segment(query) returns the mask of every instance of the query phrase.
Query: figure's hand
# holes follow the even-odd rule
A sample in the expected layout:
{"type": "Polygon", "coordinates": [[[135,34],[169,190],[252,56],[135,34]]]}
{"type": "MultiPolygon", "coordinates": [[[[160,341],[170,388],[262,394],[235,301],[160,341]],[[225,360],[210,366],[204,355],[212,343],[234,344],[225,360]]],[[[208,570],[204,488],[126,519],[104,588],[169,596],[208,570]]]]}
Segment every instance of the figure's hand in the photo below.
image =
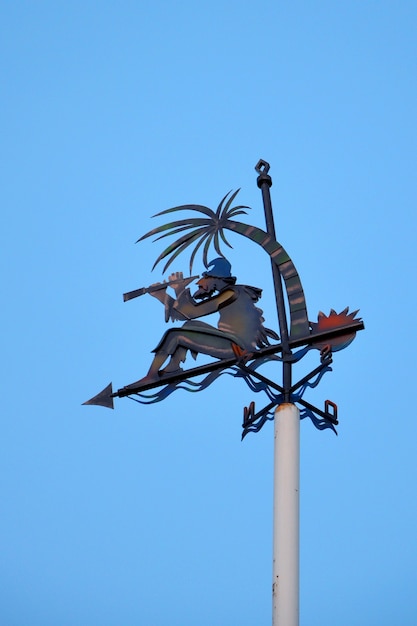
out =
{"type": "Polygon", "coordinates": [[[182,272],[173,272],[168,278],[169,285],[174,289],[177,299],[184,290],[186,286],[191,280],[184,279],[182,272]]]}

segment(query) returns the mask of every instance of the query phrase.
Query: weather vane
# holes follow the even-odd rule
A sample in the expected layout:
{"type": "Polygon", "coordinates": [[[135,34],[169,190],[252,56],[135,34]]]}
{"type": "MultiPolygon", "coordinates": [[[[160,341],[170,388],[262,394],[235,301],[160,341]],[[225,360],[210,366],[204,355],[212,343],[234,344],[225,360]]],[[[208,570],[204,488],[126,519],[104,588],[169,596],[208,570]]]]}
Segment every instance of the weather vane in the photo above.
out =
{"type": "Polygon", "coordinates": [[[243,411],[242,440],[249,432],[258,432],[268,420],[274,420],[273,576],[272,580],[273,626],[299,626],[299,495],[300,419],[309,417],[318,429],[334,428],[338,424],[336,403],[326,400],[323,410],[311,404],[303,397],[307,389],[316,387],[325,373],[331,371],[333,353],[347,347],[364,327],[364,323],[346,308],[340,313],[331,310],[328,316],[319,311],[316,323],[309,321],[303,288],[297,271],[289,255],[276,239],[270,193],[272,182],[267,161],[260,160],[255,167],[258,174],[257,183],[262,193],[267,231],[235,220],[250,207],[233,204],[239,191],[226,194],[215,211],[202,205],[183,205],[160,212],[157,216],[187,212],[188,216],[155,228],[141,237],[138,241],[155,236],[157,241],[172,236],[178,236],[156,259],[154,266],[165,260],[163,272],[187,249],[192,248],[189,264],[190,276],[185,278],[182,272],[172,272],[167,281],[126,293],[122,296],[127,301],[147,293],[159,300],[164,306],[165,322],[181,322],[167,330],[153,351],[154,355],[147,373],[139,380],[113,392],[112,384],[84,404],[113,407],[114,398],[128,397],[144,404],[162,401],[177,390],[203,391],[225,372],[243,380],[253,392],[267,395],[267,404],[257,412],[253,400],[243,411]],[[225,234],[227,230],[240,234],[263,248],[271,262],[280,332],[265,327],[262,310],[256,306],[263,293],[260,288],[238,283],[222,248],[230,246],[225,234]],[[298,380],[293,382],[293,366],[301,361],[311,349],[319,352],[318,366],[298,380]],[[261,373],[262,366],[272,362],[282,364],[282,380],[280,384],[261,373]],[[205,269],[200,277],[191,275],[195,258],[200,250],[205,269]],[[190,357],[195,359],[199,353],[211,358],[211,363],[189,368],[190,357]],[[217,327],[199,319],[214,313],[218,314],[217,327]],[[191,293],[188,285],[197,279],[197,290],[191,293]]]}
{"type": "Polygon", "coordinates": [[[247,213],[247,206],[233,204],[240,190],[226,194],[215,211],[203,205],[181,205],[158,213],[155,217],[187,212],[189,216],[159,226],[142,236],[138,241],[157,235],[157,239],[179,235],[157,258],[152,269],[165,260],[164,273],[183,251],[192,248],[189,263],[190,277],[184,277],[182,272],[173,272],[165,282],[125,293],[123,297],[125,302],[147,293],[159,300],[164,306],[165,322],[183,322],[167,330],[153,351],[154,355],[148,371],[143,378],[114,391],[111,383],[102,391],[84,404],[114,408],[113,399],[127,397],[144,404],[161,401],[180,388],[195,392],[205,389],[225,372],[244,380],[253,392],[266,394],[268,403],[257,412],[253,401],[244,410],[242,439],[250,432],[258,432],[267,420],[273,419],[274,411],[280,404],[291,402],[300,406],[300,418],[309,417],[318,429],[334,428],[338,424],[336,404],[328,400],[322,410],[304,400],[305,390],[316,386],[326,372],[331,371],[332,354],[350,344],[358,331],[364,328],[363,322],[346,308],[340,313],[331,310],[328,316],[319,311],[317,322],[309,322],[303,288],[295,266],[284,248],[276,240],[270,193],[272,182],[267,161],[260,160],[255,167],[258,174],[257,183],[262,193],[266,222],[266,230],[234,220],[238,216],[247,213]],[[265,326],[262,310],[256,306],[263,292],[260,288],[238,283],[222,248],[231,247],[225,235],[226,229],[240,234],[263,248],[270,258],[274,283],[279,326],[279,333],[265,326]],[[292,368],[313,348],[320,353],[318,366],[297,382],[293,382],[292,368]],[[282,385],[258,372],[263,365],[272,361],[282,363],[282,385]],[[213,362],[201,366],[182,368],[183,364],[201,353],[213,358],[213,362]],[[201,277],[191,275],[196,257],[201,250],[204,270],[201,277]],[[217,328],[199,319],[218,312],[217,328]],[[197,289],[193,294],[187,286],[197,279],[197,289]],[[212,247],[216,258],[208,257],[212,247]]]}

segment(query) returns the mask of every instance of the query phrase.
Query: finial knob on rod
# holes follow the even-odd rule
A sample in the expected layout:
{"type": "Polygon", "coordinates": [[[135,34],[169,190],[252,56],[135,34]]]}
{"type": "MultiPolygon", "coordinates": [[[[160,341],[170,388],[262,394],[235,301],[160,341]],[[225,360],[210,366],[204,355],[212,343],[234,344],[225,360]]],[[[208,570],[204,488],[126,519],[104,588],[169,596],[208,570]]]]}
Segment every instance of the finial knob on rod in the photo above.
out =
{"type": "Polygon", "coordinates": [[[272,185],[272,180],[268,173],[270,168],[270,164],[264,160],[260,159],[255,167],[255,169],[259,175],[257,179],[257,184],[260,189],[262,186],[265,182],[270,188],[272,185]]]}

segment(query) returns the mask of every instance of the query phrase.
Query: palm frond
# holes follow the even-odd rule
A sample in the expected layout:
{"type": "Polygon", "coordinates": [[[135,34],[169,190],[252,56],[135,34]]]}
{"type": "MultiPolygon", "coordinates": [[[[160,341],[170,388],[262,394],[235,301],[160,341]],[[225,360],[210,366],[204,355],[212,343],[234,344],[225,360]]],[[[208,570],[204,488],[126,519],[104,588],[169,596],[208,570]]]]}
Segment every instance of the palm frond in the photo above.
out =
{"type": "Polygon", "coordinates": [[[231,204],[239,192],[240,190],[240,188],[239,188],[231,195],[226,204],[224,208],[222,213],[222,217],[224,216],[227,220],[227,217],[228,211],[231,205],[231,204]]]}
{"type": "Polygon", "coordinates": [[[216,211],[216,217],[219,218],[220,218],[222,212],[224,201],[225,203],[226,199],[232,191],[233,190],[231,190],[227,192],[227,193],[222,199],[219,204],[216,211]]]}
{"type": "Polygon", "coordinates": [[[174,229],[182,225],[190,227],[204,225],[211,225],[211,220],[204,218],[187,218],[189,219],[178,220],[155,228],[148,232],[144,235],[139,238],[136,243],[137,243],[147,238],[168,230],[174,229]]]}
{"type": "Polygon", "coordinates": [[[228,213],[227,218],[229,219],[236,216],[236,215],[247,214],[247,211],[241,209],[250,209],[250,206],[240,205],[239,206],[233,207],[228,213]]]}
{"type": "Polygon", "coordinates": [[[228,241],[224,233],[223,229],[220,229],[219,232],[220,236],[225,244],[230,248],[232,249],[233,247],[228,241]]]}
{"type": "MultiPolygon", "coordinates": [[[[166,232],[158,237],[154,239],[154,242],[158,241],[166,237],[171,236],[190,229],[193,228],[199,225],[193,224],[189,224],[189,225],[176,228],[173,229],[168,232],[166,232]]],[[[208,221],[206,220],[202,220],[203,224],[200,225],[204,225],[208,221]]]]}
{"type": "Polygon", "coordinates": [[[190,241],[186,241],[181,245],[179,246],[170,253],[170,257],[164,266],[163,271],[164,274],[165,272],[172,263],[189,245],[199,237],[194,236],[190,241]]]}
{"type": "Polygon", "coordinates": [[[214,248],[217,253],[220,257],[224,257],[224,256],[220,249],[219,238],[219,231],[216,231],[214,234],[213,242],[214,248]]]}
{"type": "Polygon", "coordinates": [[[206,217],[190,217],[173,221],[155,228],[151,230],[137,240],[140,241],[156,235],[155,242],[170,236],[174,236],[185,233],[163,250],[153,265],[154,269],[158,263],[164,259],[168,260],[164,267],[164,272],[178,256],[190,246],[195,244],[190,257],[190,273],[197,252],[204,244],[202,256],[204,265],[208,266],[208,256],[211,244],[219,256],[224,257],[221,248],[221,242],[232,249],[231,245],[227,240],[224,234],[224,228],[230,228],[229,221],[232,217],[245,213],[249,206],[240,205],[233,207],[232,204],[240,190],[229,191],[222,199],[215,211],[203,205],[192,204],[173,207],[157,213],[154,217],[162,216],[181,211],[192,211],[206,217]]]}
{"type": "Polygon", "coordinates": [[[210,237],[208,237],[203,250],[203,263],[206,268],[208,267],[208,252],[214,235],[211,232],[209,236],[210,237]]]}
{"type": "Polygon", "coordinates": [[[207,215],[211,218],[215,216],[214,211],[208,207],[201,205],[183,205],[171,208],[155,214],[153,217],[159,217],[159,216],[183,210],[188,210],[193,211],[200,212],[207,215]]]}
{"type": "Polygon", "coordinates": [[[203,235],[198,243],[195,247],[191,255],[189,264],[190,274],[191,276],[192,270],[192,269],[195,257],[198,251],[207,238],[210,236],[210,232],[208,232],[204,235],[203,235]]]}
{"type": "Polygon", "coordinates": [[[182,251],[189,245],[195,241],[200,237],[205,234],[206,231],[203,227],[185,235],[178,239],[167,247],[158,257],[154,264],[152,269],[154,269],[159,262],[167,256],[175,252],[180,247],[182,251]]]}

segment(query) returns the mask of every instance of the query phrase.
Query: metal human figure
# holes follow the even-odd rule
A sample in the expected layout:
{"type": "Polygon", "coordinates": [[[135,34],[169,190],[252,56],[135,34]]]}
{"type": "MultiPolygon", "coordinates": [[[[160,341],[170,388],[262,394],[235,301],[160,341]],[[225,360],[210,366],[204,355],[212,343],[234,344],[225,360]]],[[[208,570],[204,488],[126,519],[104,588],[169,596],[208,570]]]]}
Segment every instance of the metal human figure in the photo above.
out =
{"type": "Polygon", "coordinates": [[[145,384],[157,380],[167,374],[173,374],[182,371],[180,364],[185,362],[188,350],[194,360],[199,352],[219,359],[225,359],[235,356],[237,351],[250,352],[269,345],[268,337],[278,341],[278,336],[274,331],[264,327],[263,311],[254,305],[261,296],[261,289],[245,285],[236,285],[236,277],[231,276],[231,264],[224,258],[217,258],[209,263],[208,268],[197,282],[198,290],[192,295],[186,286],[189,282],[179,271],[169,276],[169,282],[176,295],[175,299],[166,293],[166,289],[149,293],[165,304],[165,320],[187,320],[181,327],[171,328],[164,335],[154,350],[155,356],[146,376],[132,385],[145,384]],[[195,319],[217,312],[219,316],[217,327],[195,319]],[[168,357],[169,361],[165,368],[161,369],[168,357]]]}

